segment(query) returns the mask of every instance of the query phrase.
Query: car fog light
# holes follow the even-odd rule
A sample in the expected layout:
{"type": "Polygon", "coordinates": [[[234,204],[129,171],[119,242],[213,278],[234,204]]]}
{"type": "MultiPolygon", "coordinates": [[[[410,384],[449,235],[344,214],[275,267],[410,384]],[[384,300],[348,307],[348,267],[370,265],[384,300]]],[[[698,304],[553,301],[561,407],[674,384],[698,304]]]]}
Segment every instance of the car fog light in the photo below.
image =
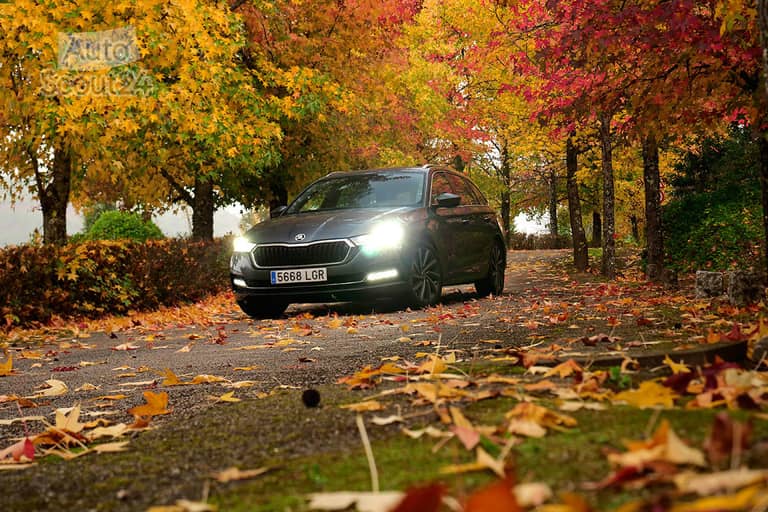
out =
{"type": "Polygon", "coordinates": [[[398,271],[395,269],[390,269],[383,271],[369,273],[366,278],[367,281],[378,281],[390,279],[398,277],[398,271]]]}
{"type": "Polygon", "coordinates": [[[236,286],[244,288],[248,287],[247,286],[247,284],[245,280],[240,278],[234,278],[233,280],[233,284],[236,286]]]}
{"type": "Polygon", "coordinates": [[[252,251],[256,246],[256,244],[250,241],[244,237],[236,237],[233,242],[233,248],[234,252],[242,252],[247,253],[252,251]]]}

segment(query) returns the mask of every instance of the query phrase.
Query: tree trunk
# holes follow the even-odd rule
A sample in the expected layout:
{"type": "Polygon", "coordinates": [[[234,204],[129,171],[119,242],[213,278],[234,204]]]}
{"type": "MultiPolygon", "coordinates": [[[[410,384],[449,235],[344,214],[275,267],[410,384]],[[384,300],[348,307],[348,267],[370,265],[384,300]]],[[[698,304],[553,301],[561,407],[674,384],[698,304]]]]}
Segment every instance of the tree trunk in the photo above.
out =
{"type": "Polygon", "coordinates": [[[645,229],[647,249],[647,263],[646,270],[647,278],[652,281],[660,281],[664,264],[663,229],[662,224],[660,198],[660,183],[658,145],[654,135],[649,135],[644,139],[642,149],[645,192],[645,229]]]}
{"type": "Polygon", "coordinates": [[[762,208],[763,220],[764,238],[762,246],[763,248],[763,274],[764,282],[768,285],[768,140],[764,132],[759,138],[760,158],[760,179],[762,195],[762,208]]]}
{"type": "Polygon", "coordinates": [[[213,240],[213,219],[215,210],[214,205],[213,184],[211,180],[206,178],[196,177],[194,188],[194,197],[191,205],[193,209],[192,224],[192,239],[200,241],[209,241],[213,240]]]}
{"type": "Polygon", "coordinates": [[[566,156],[567,182],[566,182],[568,198],[569,217],[573,241],[573,250],[574,264],[578,272],[586,272],[588,265],[588,250],[587,243],[582,221],[580,200],[578,190],[578,184],[576,180],[577,164],[577,151],[574,146],[572,138],[569,137],[566,144],[566,156]]]}
{"type": "Polygon", "coordinates": [[[610,279],[615,279],[616,269],[615,242],[614,193],[614,181],[612,155],[611,115],[600,115],[600,129],[603,184],[603,214],[602,237],[602,254],[601,273],[610,279]]]}
{"type": "Polygon", "coordinates": [[[555,242],[557,241],[558,231],[557,206],[558,206],[557,189],[557,177],[555,169],[553,165],[550,170],[549,179],[549,231],[555,242]]]}
{"type": "Polygon", "coordinates": [[[601,247],[602,243],[602,218],[600,214],[597,210],[593,210],[592,215],[592,240],[591,245],[594,247],[601,247]]]}
{"type": "Polygon", "coordinates": [[[635,242],[639,242],[640,238],[639,229],[639,223],[637,215],[631,215],[629,221],[630,219],[631,230],[631,234],[635,242]]]}
{"type": "MultiPolygon", "coordinates": [[[[768,132],[762,132],[760,139],[760,151],[761,161],[760,178],[762,193],[764,237],[764,262],[763,267],[765,284],[768,284],[768,143],[768,132]]],[[[757,0],[758,20],[758,24],[760,35],[760,40],[762,47],[763,67],[764,71],[762,75],[765,95],[762,101],[768,101],[768,0],[757,0]]]]}
{"type": "Polygon", "coordinates": [[[501,215],[502,227],[507,244],[509,245],[511,240],[511,196],[510,192],[511,186],[511,171],[509,161],[509,155],[506,143],[502,149],[500,174],[502,179],[503,187],[500,197],[501,201],[501,215]]]}
{"type": "Polygon", "coordinates": [[[33,159],[39,199],[43,216],[43,235],[44,243],[51,244],[63,245],[67,242],[66,215],[71,185],[72,157],[67,148],[55,147],[50,181],[46,182],[39,169],[36,156],[33,159]]]}
{"type": "Polygon", "coordinates": [[[760,40],[762,45],[763,69],[764,67],[763,80],[766,98],[768,98],[768,0],[757,0],[758,18],[758,24],[760,35],[760,40]]]}

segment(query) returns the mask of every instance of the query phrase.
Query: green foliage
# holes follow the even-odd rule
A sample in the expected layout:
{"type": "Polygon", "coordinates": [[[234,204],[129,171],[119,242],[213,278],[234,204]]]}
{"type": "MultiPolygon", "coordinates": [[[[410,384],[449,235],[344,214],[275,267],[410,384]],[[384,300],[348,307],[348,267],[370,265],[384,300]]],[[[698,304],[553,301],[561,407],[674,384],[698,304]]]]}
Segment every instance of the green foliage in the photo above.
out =
{"type": "Polygon", "coordinates": [[[162,239],[164,236],[160,229],[151,221],[144,221],[139,214],[120,211],[105,211],[98,217],[90,228],[86,233],[86,239],[91,240],[133,240],[142,242],[151,239],[162,239]]]}
{"type": "Polygon", "coordinates": [[[759,204],[750,204],[735,189],[721,192],[698,194],[672,202],[664,208],[664,223],[667,236],[667,251],[672,267],[683,270],[703,269],[722,270],[757,266],[759,262],[761,231],[761,209],[759,204]]]}
{"type": "Polygon", "coordinates": [[[699,150],[683,155],[677,166],[678,175],[673,181],[673,198],[663,210],[667,253],[671,266],[680,270],[706,269],[721,270],[759,266],[760,249],[759,242],[762,237],[762,227],[759,184],[758,179],[759,151],[747,130],[733,128],[728,139],[704,139],[699,150]]]}
{"type": "Polygon", "coordinates": [[[107,314],[124,313],[130,310],[147,310],[186,301],[193,301],[228,288],[229,239],[219,239],[212,242],[193,242],[181,239],[169,239],[141,243],[130,241],[92,241],[64,246],[40,245],[10,246],[0,251],[0,319],[7,325],[27,325],[38,322],[47,322],[57,316],[78,316],[92,318],[107,314]]]}
{"type": "Polygon", "coordinates": [[[84,220],[83,233],[87,233],[102,214],[109,211],[115,211],[116,207],[110,203],[97,203],[84,209],[83,214],[84,220]]]}

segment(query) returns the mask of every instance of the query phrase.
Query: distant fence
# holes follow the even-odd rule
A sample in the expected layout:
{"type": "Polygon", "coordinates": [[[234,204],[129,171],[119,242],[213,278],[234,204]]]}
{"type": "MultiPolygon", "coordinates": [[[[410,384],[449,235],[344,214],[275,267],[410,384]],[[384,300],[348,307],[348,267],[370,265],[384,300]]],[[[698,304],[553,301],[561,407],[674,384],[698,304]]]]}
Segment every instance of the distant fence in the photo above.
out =
{"type": "Polygon", "coordinates": [[[567,236],[554,236],[550,234],[533,234],[515,233],[510,236],[509,248],[513,250],[528,250],[551,249],[559,249],[568,248],[572,246],[571,238],[567,236]]]}

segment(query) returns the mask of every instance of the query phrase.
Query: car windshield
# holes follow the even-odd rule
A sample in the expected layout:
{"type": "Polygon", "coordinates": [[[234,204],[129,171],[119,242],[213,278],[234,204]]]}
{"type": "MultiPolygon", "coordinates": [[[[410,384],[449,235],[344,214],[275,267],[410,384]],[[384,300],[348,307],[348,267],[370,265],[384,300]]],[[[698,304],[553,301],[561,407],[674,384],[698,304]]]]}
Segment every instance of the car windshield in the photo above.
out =
{"type": "Polygon", "coordinates": [[[371,173],[340,175],[315,182],[298,196],[288,209],[288,213],[300,213],[316,211],[344,209],[419,206],[422,201],[425,179],[423,173],[410,172],[371,173]]]}

